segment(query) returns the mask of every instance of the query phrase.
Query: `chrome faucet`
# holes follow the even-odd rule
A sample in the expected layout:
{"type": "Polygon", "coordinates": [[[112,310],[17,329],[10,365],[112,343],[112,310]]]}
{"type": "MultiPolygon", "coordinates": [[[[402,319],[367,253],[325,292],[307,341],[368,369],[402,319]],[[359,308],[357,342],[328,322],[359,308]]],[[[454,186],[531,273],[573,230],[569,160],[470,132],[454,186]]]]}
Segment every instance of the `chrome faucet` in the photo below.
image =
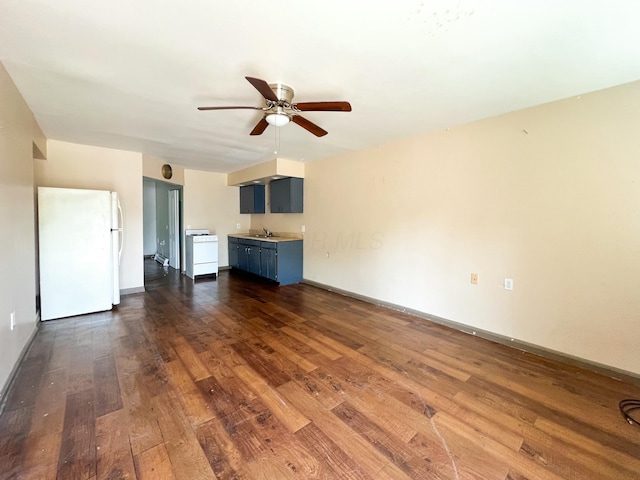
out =
{"type": "Polygon", "coordinates": [[[263,227],[263,231],[265,232],[265,236],[268,238],[272,236],[272,232],[263,227]]]}

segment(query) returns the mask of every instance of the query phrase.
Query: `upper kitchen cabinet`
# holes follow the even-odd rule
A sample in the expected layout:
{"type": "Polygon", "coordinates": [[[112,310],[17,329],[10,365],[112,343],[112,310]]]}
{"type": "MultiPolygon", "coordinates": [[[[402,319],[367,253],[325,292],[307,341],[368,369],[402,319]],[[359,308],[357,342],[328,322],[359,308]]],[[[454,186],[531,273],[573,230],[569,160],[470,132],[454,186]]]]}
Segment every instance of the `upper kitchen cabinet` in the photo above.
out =
{"type": "Polygon", "coordinates": [[[254,184],[240,187],[240,214],[265,214],[265,186],[261,184],[254,184]]]}
{"type": "Polygon", "coordinates": [[[270,209],[271,213],[303,213],[303,185],[304,179],[300,178],[290,177],[271,181],[270,184],[270,209]]]}

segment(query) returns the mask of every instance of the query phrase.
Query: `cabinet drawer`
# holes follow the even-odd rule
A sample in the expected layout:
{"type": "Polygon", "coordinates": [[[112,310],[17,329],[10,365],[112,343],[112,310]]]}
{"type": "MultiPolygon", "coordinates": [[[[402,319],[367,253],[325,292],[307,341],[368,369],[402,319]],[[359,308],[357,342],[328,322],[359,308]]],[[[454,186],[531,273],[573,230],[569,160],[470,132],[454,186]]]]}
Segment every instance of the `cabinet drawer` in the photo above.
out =
{"type": "Polygon", "coordinates": [[[242,246],[259,247],[260,247],[261,242],[258,240],[245,239],[241,239],[238,243],[242,246]]]}
{"type": "Polygon", "coordinates": [[[277,250],[277,243],[273,242],[261,242],[260,245],[262,249],[277,250]]]}

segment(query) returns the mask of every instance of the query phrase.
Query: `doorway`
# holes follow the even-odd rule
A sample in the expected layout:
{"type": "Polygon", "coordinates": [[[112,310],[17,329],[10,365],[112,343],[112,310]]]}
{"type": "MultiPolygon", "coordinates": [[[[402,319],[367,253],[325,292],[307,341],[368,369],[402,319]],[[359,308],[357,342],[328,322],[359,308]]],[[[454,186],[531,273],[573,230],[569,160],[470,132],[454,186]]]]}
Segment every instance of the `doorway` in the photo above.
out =
{"type": "Polygon", "coordinates": [[[145,177],[143,177],[143,230],[144,258],[152,258],[163,267],[170,268],[180,271],[183,246],[181,235],[183,219],[183,186],[145,177]]]}

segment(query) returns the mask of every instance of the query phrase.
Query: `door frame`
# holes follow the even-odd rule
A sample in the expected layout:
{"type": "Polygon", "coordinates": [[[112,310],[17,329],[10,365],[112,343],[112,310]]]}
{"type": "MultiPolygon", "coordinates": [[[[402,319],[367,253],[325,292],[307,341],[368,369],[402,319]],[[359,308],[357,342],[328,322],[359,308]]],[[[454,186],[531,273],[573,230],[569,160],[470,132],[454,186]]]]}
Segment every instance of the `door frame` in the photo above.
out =
{"type": "MultiPolygon", "coordinates": [[[[178,244],[178,253],[179,263],[181,267],[184,265],[184,244],[183,227],[184,217],[183,194],[183,186],[149,177],[143,177],[143,182],[153,182],[156,186],[156,193],[155,212],[157,223],[156,235],[154,239],[159,251],[160,247],[158,244],[159,236],[158,231],[164,228],[164,224],[168,224],[168,218],[159,219],[164,223],[159,223],[158,217],[164,214],[158,210],[165,212],[168,207],[168,195],[164,193],[173,190],[178,191],[178,200],[179,204],[178,211],[178,227],[177,232],[178,244]],[[163,193],[157,193],[160,189],[163,193]],[[162,205],[162,208],[158,208],[162,205]]],[[[143,203],[143,217],[151,212],[145,211],[143,203]]]]}
{"type": "Polygon", "coordinates": [[[180,193],[178,189],[170,189],[168,192],[168,206],[169,242],[169,266],[178,270],[180,270],[181,263],[180,258],[180,236],[180,193]]]}

